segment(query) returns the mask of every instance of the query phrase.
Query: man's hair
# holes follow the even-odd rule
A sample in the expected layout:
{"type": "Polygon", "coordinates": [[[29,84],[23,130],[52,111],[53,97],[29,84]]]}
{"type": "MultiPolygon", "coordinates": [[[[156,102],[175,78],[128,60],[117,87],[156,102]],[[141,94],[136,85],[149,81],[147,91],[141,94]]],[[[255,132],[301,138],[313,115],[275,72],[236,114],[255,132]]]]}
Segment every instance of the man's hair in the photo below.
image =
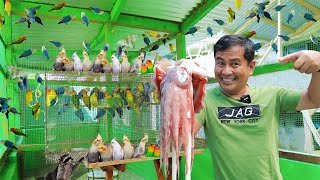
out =
{"type": "Polygon", "coordinates": [[[233,46],[239,45],[243,47],[244,47],[245,51],[244,52],[244,58],[248,61],[248,65],[249,64],[253,61],[255,52],[254,47],[254,43],[248,38],[244,36],[240,35],[225,35],[218,40],[214,46],[214,53],[216,56],[216,53],[220,51],[224,51],[233,46]]]}

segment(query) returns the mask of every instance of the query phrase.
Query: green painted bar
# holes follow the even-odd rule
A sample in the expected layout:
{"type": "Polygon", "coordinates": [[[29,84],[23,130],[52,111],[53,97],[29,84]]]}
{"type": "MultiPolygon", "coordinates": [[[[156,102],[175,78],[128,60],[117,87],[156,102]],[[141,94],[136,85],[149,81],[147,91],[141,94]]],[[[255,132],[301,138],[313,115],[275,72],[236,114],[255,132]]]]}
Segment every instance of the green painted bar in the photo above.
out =
{"type": "Polygon", "coordinates": [[[176,42],[177,58],[178,59],[186,58],[186,45],[185,34],[183,33],[178,33],[177,35],[176,42]]]}
{"type": "Polygon", "coordinates": [[[114,25],[118,26],[122,26],[136,28],[150,30],[165,32],[172,33],[177,33],[180,31],[180,27],[178,23],[174,23],[174,22],[160,20],[142,17],[133,16],[129,15],[123,15],[121,14],[118,19],[117,22],[114,22],[114,25]]]}
{"type": "Polygon", "coordinates": [[[116,0],[116,1],[111,11],[111,20],[112,22],[116,22],[124,6],[127,1],[128,0],[116,0]]]}
{"type": "Polygon", "coordinates": [[[222,1],[223,0],[207,0],[204,4],[197,9],[196,12],[191,14],[182,24],[181,28],[183,33],[187,32],[189,28],[190,29],[193,26],[204,17],[222,1]]]}
{"type": "MultiPolygon", "coordinates": [[[[112,32],[113,26],[111,23],[106,23],[104,27],[104,42],[105,44],[109,43],[110,45],[114,44],[113,36],[112,32]]],[[[107,56],[106,56],[109,60],[111,63],[111,59],[112,51],[110,50],[107,51],[107,56]]]]}

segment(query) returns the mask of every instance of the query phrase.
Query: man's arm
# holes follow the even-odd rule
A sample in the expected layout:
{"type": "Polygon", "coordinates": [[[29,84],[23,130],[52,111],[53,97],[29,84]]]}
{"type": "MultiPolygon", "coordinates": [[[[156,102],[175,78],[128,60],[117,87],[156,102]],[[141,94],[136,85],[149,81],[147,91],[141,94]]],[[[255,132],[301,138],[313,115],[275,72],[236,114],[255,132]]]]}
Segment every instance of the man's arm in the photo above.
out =
{"type": "Polygon", "coordinates": [[[290,62],[294,62],[294,69],[300,72],[301,73],[312,74],[312,76],[308,89],[303,92],[301,96],[300,100],[296,108],[297,111],[308,109],[319,108],[320,106],[320,71],[319,73],[320,67],[320,52],[308,50],[304,50],[302,51],[296,52],[283,57],[279,59],[280,64],[285,64],[290,62]]]}
{"type": "Polygon", "coordinates": [[[202,125],[200,122],[195,119],[194,130],[194,135],[196,135],[199,131],[201,129],[202,125]]]}

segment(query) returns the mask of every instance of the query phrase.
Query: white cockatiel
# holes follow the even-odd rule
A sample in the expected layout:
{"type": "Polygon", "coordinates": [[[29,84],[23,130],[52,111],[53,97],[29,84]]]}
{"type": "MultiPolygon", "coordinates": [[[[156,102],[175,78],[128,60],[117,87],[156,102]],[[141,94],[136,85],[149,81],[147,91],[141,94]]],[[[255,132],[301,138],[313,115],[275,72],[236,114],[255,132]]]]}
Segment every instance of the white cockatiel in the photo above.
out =
{"type": "Polygon", "coordinates": [[[121,71],[121,65],[119,60],[114,53],[111,57],[112,63],[113,61],[112,72],[115,74],[119,74],[121,71]]]}
{"type": "Polygon", "coordinates": [[[132,146],[130,141],[126,135],[124,133],[123,137],[123,141],[124,145],[123,149],[124,159],[128,159],[132,158],[134,153],[134,149],[133,146],[132,146]]]}
{"type": "Polygon", "coordinates": [[[130,64],[126,55],[124,54],[123,53],[122,57],[121,72],[124,73],[128,73],[130,69],[130,64]]]}
{"type": "Polygon", "coordinates": [[[83,71],[89,72],[92,68],[92,63],[89,58],[89,56],[85,50],[83,50],[83,59],[84,57],[83,64],[83,71]]]}
{"type": "Polygon", "coordinates": [[[113,160],[115,161],[124,159],[123,158],[123,150],[121,146],[116,140],[116,138],[113,138],[111,142],[111,144],[113,151],[113,160]]]}
{"type": "Polygon", "coordinates": [[[135,158],[141,156],[145,154],[145,148],[146,144],[148,141],[148,135],[146,134],[144,134],[144,136],[141,140],[138,146],[139,147],[135,147],[137,148],[135,149],[133,157],[135,158]]]}
{"type": "Polygon", "coordinates": [[[74,70],[75,72],[79,72],[83,71],[83,64],[78,55],[77,56],[77,52],[74,52],[72,56],[72,57],[74,61],[74,70]]]}

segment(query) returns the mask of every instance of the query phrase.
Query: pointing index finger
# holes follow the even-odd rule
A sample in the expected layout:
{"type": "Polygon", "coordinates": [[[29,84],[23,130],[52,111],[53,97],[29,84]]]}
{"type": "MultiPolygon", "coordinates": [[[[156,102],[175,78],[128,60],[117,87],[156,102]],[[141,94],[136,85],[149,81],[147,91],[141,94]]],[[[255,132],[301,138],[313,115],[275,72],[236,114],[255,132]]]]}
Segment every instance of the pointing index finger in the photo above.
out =
{"type": "Polygon", "coordinates": [[[299,57],[299,53],[301,52],[297,52],[290,54],[283,57],[279,58],[279,63],[282,64],[286,64],[290,62],[295,62],[299,57]]]}

